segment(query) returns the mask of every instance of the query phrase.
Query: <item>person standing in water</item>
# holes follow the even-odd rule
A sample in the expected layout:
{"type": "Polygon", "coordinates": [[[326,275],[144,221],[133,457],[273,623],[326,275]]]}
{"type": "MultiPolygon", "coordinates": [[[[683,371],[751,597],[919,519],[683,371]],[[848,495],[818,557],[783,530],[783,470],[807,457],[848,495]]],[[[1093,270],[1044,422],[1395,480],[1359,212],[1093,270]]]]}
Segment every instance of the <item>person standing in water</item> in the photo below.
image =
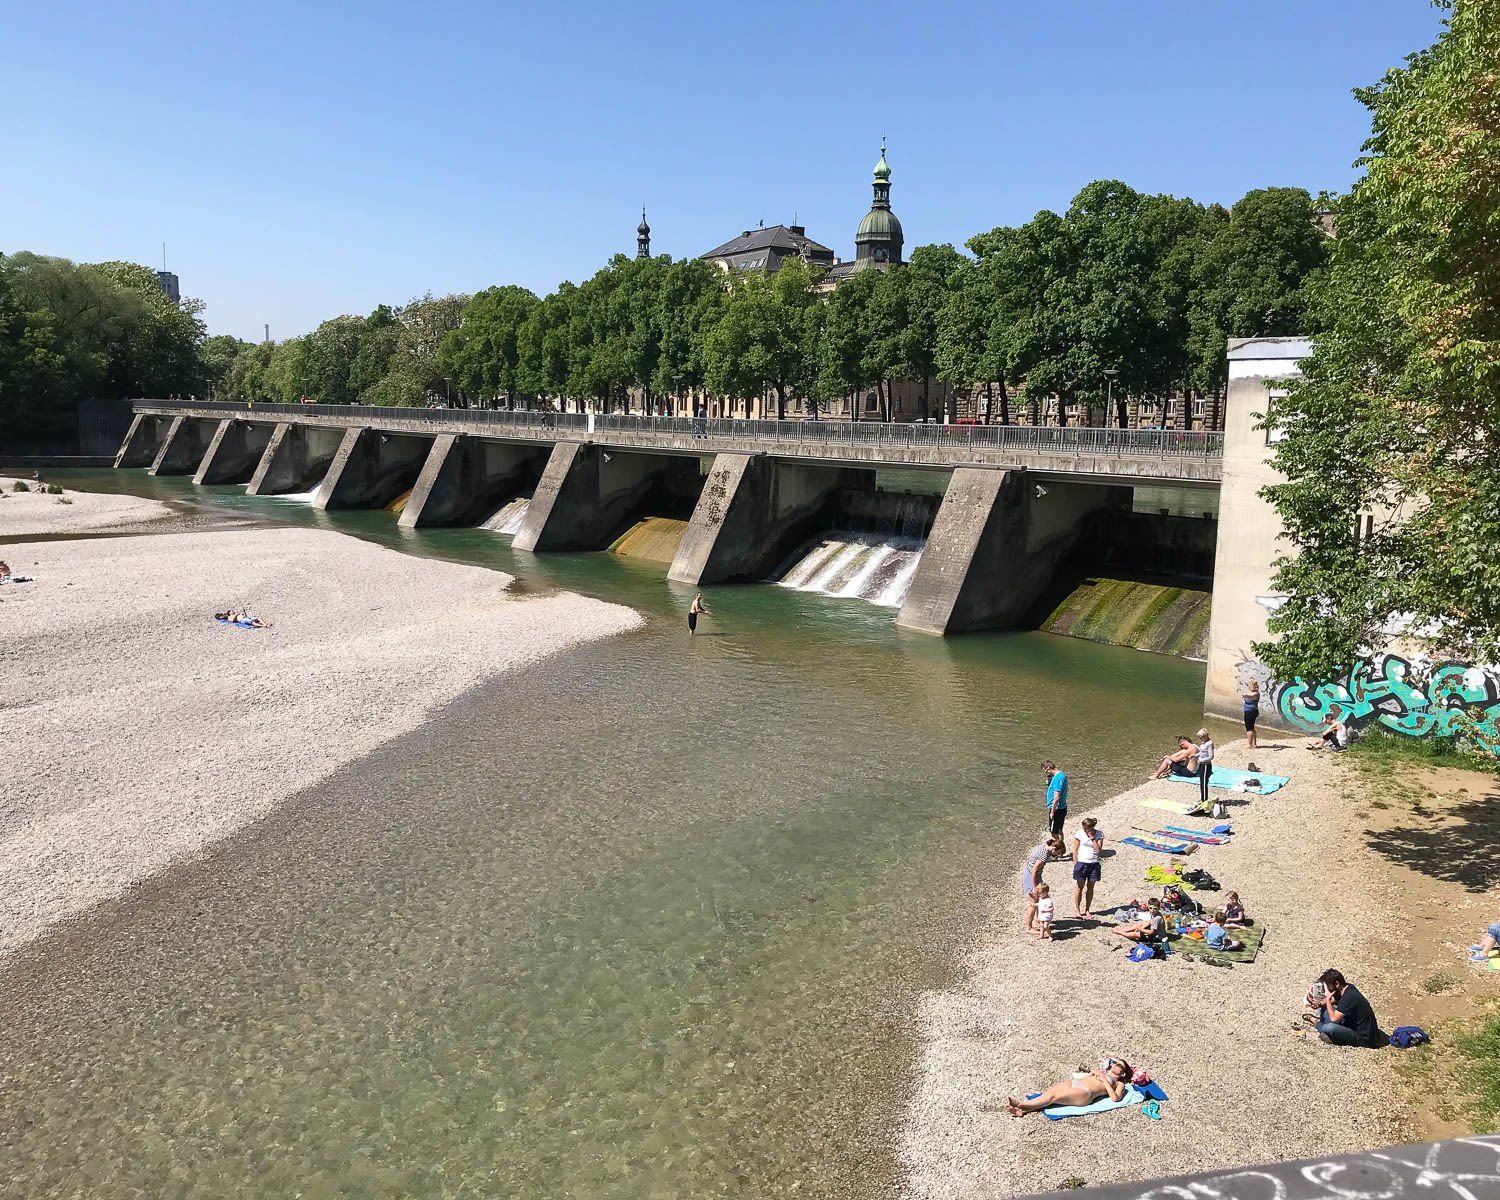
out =
{"type": "Polygon", "coordinates": [[[688,617],[688,624],[690,635],[695,635],[699,616],[707,610],[700,591],[695,596],[690,606],[688,617]]]}

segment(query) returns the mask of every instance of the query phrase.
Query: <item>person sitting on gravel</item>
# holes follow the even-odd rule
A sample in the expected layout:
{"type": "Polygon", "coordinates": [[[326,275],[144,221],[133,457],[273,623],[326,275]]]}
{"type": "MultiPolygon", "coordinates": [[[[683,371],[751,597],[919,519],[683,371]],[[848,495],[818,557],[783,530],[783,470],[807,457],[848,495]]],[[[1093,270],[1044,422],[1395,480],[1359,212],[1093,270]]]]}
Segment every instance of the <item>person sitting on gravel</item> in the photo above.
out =
{"type": "Polygon", "coordinates": [[[1143,919],[1129,924],[1121,925],[1105,931],[1130,941],[1140,943],[1146,943],[1160,941],[1165,931],[1165,921],[1160,900],[1152,896],[1147,902],[1147,914],[1143,919]]]}
{"type": "Polygon", "coordinates": [[[1342,973],[1335,969],[1328,969],[1320,976],[1308,998],[1310,1005],[1319,1012],[1314,1027],[1320,1039],[1341,1046],[1373,1047],[1381,1044],[1377,1021],[1371,1005],[1359,990],[1348,983],[1342,973]]]}
{"type": "MultiPolygon", "coordinates": [[[[1479,961],[1489,958],[1500,946],[1500,921],[1495,921],[1488,925],[1486,933],[1477,944],[1470,948],[1474,960],[1479,961]]],[[[4,564],[0,564],[2,570],[4,564]]]]}
{"type": "Polygon", "coordinates": [[[0,559],[0,581],[10,577],[12,573],[7,563],[0,559]]]}
{"type": "Polygon", "coordinates": [[[1245,910],[1237,891],[1229,891],[1226,896],[1224,908],[1224,917],[1223,924],[1228,927],[1248,927],[1254,923],[1246,914],[1245,910]]]}
{"type": "Polygon", "coordinates": [[[1178,735],[1178,749],[1163,758],[1155,772],[1148,776],[1148,781],[1164,778],[1169,775],[1192,778],[1196,777],[1198,764],[1196,745],[1184,735],[1178,735]]]}
{"type": "Polygon", "coordinates": [[[1226,914],[1223,909],[1214,913],[1210,923],[1204,931],[1205,944],[1212,950],[1231,952],[1244,949],[1244,943],[1229,936],[1225,926],[1226,914]]]}
{"type": "Polygon", "coordinates": [[[1341,719],[1343,711],[1337,706],[1330,708],[1328,721],[1321,732],[1318,740],[1307,743],[1308,749],[1329,749],[1340,752],[1348,747],[1348,728],[1341,719]]]}
{"type": "Polygon", "coordinates": [[[1127,1061],[1117,1058],[1106,1058],[1100,1069],[1092,1072],[1080,1070],[1074,1073],[1070,1081],[1057,1083],[1045,1089],[1035,1097],[1018,1100],[1007,1096],[1006,1111],[1016,1118],[1054,1106],[1072,1106],[1083,1107],[1106,1098],[1119,1101],[1124,1095],[1134,1072],[1127,1061]]]}

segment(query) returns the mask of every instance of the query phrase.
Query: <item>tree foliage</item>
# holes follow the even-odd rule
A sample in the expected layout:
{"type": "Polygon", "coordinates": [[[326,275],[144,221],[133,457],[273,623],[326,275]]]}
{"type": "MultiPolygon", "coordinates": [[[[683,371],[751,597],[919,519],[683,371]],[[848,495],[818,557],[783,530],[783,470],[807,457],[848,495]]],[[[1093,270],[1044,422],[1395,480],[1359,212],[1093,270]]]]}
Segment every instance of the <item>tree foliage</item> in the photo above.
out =
{"type": "Polygon", "coordinates": [[[1500,660],[1500,576],[1494,556],[1500,541],[1500,160],[1500,6],[1480,0],[1458,0],[1438,42],[1357,94],[1373,113],[1362,177],[1341,204],[1330,269],[1313,297],[1324,328],[1297,381],[1270,404],[1266,422],[1286,432],[1273,461],[1286,480],[1266,489],[1295,552],[1280,560],[1273,585],[1287,598],[1268,623],[1276,640],[1255,649],[1283,677],[1332,677],[1395,631],[1422,638],[1439,651],[1491,662],[1500,660]],[[1362,513],[1374,517],[1373,534],[1363,537],[1362,513]]]}

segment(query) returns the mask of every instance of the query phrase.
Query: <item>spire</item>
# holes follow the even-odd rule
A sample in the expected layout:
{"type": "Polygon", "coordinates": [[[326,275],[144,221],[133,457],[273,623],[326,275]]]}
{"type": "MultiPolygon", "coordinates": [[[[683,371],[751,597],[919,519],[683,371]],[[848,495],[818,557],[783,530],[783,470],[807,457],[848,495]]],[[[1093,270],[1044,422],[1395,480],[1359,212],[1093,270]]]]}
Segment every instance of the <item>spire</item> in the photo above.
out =
{"type": "Polygon", "coordinates": [[[637,228],[637,258],[650,258],[650,228],[646,218],[646,210],[643,205],[641,221],[637,228]]]}
{"type": "Polygon", "coordinates": [[[872,197],[871,208],[859,226],[856,235],[856,260],[883,269],[886,265],[901,264],[904,239],[900,222],[891,211],[890,198],[890,184],[891,170],[886,159],[886,138],[882,136],[880,157],[873,171],[872,197]]]}
{"type": "Polygon", "coordinates": [[[886,159],[886,137],[882,135],[880,158],[874,169],[873,175],[876,182],[888,182],[892,173],[886,159]]]}

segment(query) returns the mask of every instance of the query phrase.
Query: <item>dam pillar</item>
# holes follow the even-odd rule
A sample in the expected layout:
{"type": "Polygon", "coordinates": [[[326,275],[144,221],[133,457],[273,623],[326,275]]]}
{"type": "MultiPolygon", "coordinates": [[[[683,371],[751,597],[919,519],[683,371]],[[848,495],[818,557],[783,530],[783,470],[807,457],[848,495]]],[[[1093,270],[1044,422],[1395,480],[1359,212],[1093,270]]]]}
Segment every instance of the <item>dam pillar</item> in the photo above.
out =
{"type": "Polygon", "coordinates": [[[209,440],[207,429],[213,423],[186,416],[173,417],[150,469],[152,475],[186,474],[195,470],[203,457],[209,440]]]}
{"type": "Polygon", "coordinates": [[[763,578],[803,536],[836,490],[857,482],[861,471],[820,464],[774,460],[762,454],[722,453],[716,456],[667,578],[691,585],[763,578]]]}
{"type": "Polygon", "coordinates": [[[367,507],[382,507],[413,485],[429,452],[431,439],[380,432],[371,427],[346,429],[312,504],[317,509],[367,507]]]}
{"type": "Polygon", "coordinates": [[[698,486],[698,457],[606,450],[595,444],[563,441],[554,445],[512,546],[536,552],[594,550],[605,548],[633,515],[647,507],[652,499],[698,486]]]}
{"type": "Polygon", "coordinates": [[[1012,627],[1023,623],[1081,534],[1090,515],[1101,509],[1130,507],[1130,488],[1048,482],[1041,486],[1024,470],[959,468],[954,471],[896,624],[903,628],[940,635],[978,629],[1012,627]]]}
{"type": "Polygon", "coordinates": [[[496,502],[534,488],[543,468],[548,448],[488,441],[458,434],[440,434],[433,441],[409,499],[397,523],[404,528],[460,524],[494,509],[496,502]]]}
{"type": "Polygon", "coordinates": [[[271,495],[301,492],[322,479],[333,456],[341,443],[342,431],[337,428],[298,425],[284,422],[276,425],[270,436],[247,489],[247,495],[271,495]]]}
{"type": "Polygon", "coordinates": [[[135,414],[115,458],[114,467],[119,468],[150,466],[158,453],[166,423],[165,419],[154,414],[135,414]]]}
{"type": "Polygon", "coordinates": [[[263,455],[272,432],[271,426],[232,419],[226,419],[219,422],[204,454],[194,477],[194,484],[234,483],[243,482],[249,479],[263,455]]]}

